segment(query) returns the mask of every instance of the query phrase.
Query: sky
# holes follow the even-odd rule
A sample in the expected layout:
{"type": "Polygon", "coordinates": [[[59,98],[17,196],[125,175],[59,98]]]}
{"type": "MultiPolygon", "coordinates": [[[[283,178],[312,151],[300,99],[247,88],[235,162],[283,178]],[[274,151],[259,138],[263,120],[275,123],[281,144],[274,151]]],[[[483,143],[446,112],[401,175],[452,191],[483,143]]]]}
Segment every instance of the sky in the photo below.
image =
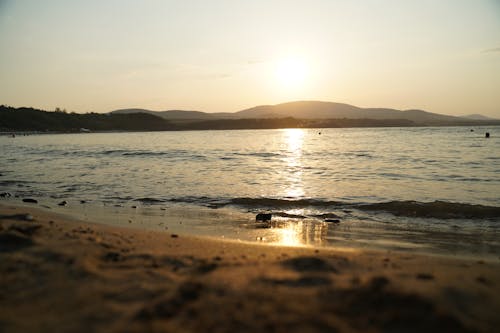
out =
{"type": "Polygon", "coordinates": [[[422,109],[432,112],[454,115],[478,113],[500,119],[500,0],[350,0],[209,0],[113,0],[59,0],[0,0],[0,104],[18,107],[29,106],[49,110],[59,108],[75,112],[108,112],[116,109],[129,108],[198,110],[208,112],[233,112],[258,105],[279,103],[297,100],[317,100],[347,103],[362,107],[386,107],[398,109],[422,109]]]}

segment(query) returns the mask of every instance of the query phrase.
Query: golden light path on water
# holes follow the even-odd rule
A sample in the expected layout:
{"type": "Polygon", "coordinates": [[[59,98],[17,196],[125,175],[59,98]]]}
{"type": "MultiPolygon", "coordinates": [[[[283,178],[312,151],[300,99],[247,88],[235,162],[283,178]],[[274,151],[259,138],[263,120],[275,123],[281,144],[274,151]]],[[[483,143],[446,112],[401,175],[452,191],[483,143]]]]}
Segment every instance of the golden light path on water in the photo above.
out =
{"type": "MultiPolygon", "coordinates": [[[[301,198],[305,195],[303,180],[303,166],[302,162],[305,131],[301,129],[285,129],[283,132],[283,142],[288,151],[286,163],[286,168],[282,171],[287,182],[284,192],[285,197],[292,200],[301,198]]],[[[273,229],[278,244],[288,246],[299,246],[321,242],[325,235],[327,226],[322,223],[315,223],[303,221],[285,221],[273,223],[273,229]]],[[[303,214],[303,210],[299,209],[291,210],[286,213],[299,215],[303,214]]]]}
{"type": "Polygon", "coordinates": [[[285,191],[285,197],[293,199],[302,197],[304,194],[303,182],[302,177],[303,172],[302,157],[302,151],[304,140],[304,131],[301,129],[285,129],[283,132],[285,142],[289,153],[287,159],[287,167],[284,172],[289,184],[285,191]]]}

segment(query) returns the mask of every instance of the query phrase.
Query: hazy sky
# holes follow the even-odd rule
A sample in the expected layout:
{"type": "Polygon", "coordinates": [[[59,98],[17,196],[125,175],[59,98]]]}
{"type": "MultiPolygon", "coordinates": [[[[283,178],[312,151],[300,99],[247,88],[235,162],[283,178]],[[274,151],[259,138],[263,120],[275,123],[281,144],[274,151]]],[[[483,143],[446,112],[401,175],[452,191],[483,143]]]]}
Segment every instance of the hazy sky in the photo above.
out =
{"type": "Polygon", "coordinates": [[[318,100],[342,102],[364,107],[419,108],[434,112],[457,115],[479,113],[500,118],[500,0],[365,0],[322,0],[286,1],[256,0],[100,1],[0,0],[0,104],[35,107],[50,110],[58,107],[77,112],[105,112],[120,108],[139,107],[157,110],[180,109],[214,112],[236,111],[257,105],[297,100],[318,100]]]}

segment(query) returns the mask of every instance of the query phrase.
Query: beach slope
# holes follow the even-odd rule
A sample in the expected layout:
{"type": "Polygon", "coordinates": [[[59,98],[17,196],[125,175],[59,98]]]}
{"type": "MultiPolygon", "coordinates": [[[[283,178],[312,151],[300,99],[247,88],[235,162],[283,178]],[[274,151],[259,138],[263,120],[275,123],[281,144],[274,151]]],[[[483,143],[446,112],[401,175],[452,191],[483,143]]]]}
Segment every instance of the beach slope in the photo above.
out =
{"type": "Polygon", "coordinates": [[[120,228],[82,222],[41,210],[3,205],[0,209],[0,332],[369,332],[494,332],[500,324],[500,262],[354,249],[294,248],[224,241],[128,228],[120,228]]]}

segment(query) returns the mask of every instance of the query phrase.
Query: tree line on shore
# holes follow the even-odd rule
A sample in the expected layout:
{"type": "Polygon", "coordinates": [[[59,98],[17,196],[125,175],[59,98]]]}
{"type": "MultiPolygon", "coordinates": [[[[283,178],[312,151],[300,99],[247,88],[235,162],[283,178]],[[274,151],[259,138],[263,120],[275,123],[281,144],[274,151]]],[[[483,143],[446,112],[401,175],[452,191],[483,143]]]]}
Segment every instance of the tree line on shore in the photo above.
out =
{"type": "Polygon", "coordinates": [[[129,113],[125,114],[109,113],[104,114],[96,113],[87,113],[83,114],[69,113],[59,108],[51,112],[29,107],[14,108],[9,106],[0,105],[0,132],[28,131],[45,132],[71,132],[94,131],[154,131],[209,130],[254,129],[299,128],[326,128],[349,127],[402,127],[421,126],[425,125],[406,119],[351,119],[347,118],[335,119],[299,119],[291,117],[278,118],[248,119],[169,120],[148,113],[129,113]]]}

